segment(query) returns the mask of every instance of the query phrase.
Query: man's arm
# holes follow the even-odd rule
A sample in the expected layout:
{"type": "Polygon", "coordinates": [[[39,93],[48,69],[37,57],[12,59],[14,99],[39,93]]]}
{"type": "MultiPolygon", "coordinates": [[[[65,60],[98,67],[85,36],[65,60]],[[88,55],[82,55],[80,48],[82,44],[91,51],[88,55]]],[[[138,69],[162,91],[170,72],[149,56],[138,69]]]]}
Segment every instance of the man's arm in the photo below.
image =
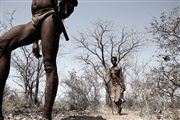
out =
{"type": "Polygon", "coordinates": [[[124,81],[124,77],[122,67],[119,68],[120,72],[120,82],[119,80],[121,87],[122,85],[124,92],[126,89],[124,81]]]}
{"type": "Polygon", "coordinates": [[[40,40],[38,40],[34,42],[32,47],[32,51],[34,55],[37,59],[41,57],[43,55],[40,55],[40,50],[38,42],[40,40]]]}
{"type": "Polygon", "coordinates": [[[110,69],[107,74],[107,80],[105,84],[107,86],[111,80],[111,69],[110,69]]]}

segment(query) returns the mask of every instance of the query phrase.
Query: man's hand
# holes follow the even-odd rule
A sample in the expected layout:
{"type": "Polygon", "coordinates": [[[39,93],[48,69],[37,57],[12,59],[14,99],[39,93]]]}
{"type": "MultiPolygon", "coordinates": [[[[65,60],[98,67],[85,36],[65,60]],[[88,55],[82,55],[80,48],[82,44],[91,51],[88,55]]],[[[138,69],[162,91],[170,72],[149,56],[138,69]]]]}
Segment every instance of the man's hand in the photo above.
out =
{"type": "Polygon", "coordinates": [[[32,51],[34,55],[37,59],[41,57],[43,55],[40,55],[40,51],[39,46],[37,42],[35,42],[34,44],[33,42],[32,51]]]}

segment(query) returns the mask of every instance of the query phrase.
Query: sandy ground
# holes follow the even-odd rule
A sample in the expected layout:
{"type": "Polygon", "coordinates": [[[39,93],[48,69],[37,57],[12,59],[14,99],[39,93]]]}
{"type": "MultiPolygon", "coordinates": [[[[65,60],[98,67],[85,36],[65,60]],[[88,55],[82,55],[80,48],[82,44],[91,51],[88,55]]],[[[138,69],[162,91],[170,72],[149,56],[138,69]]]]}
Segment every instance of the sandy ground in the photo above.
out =
{"type": "MultiPolygon", "coordinates": [[[[98,112],[86,111],[79,111],[81,112],[73,111],[69,111],[61,110],[59,109],[61,108],[57,107],[53,110],[53,114],[52,116],[53,120],[176,120],[180,120],[179,118],[180,118],[179,114],[180,113],[180,109],[177,109],[176,113],[179,117],[174,119],[174,117],[170,117],[176,114],[173,111],[169,114],[166,115],[170,116],[166,119],[162,117],[165,117],[161,115],[156,115],[143,117],[140,116],[140,111],[138,110],[134,110],[122,109],[122,113],[120,116],[117,112],[116,108],[114,108],[114,114],[112,114],[112,109],[106,106],[99,108],[101,109],[95,110],[98,112]],[[161,119],[158,119],[159,116],[160,116],[161,119]]],[[[41,116],[42,116],[42,108],[31,108],[31,109],[27,107],[28,108],[17,107],[13,108],[13,107],[7,104],[6,103],[6,108],[4,111],[5,120],[43,120],[41,116]]]]}
{"type": "Polygon", "coordinates": [[[106,120],[144,120],[147,118],[143,118],[139,116],[139,111],[134,111],[130,110],[122,109],[122,111],[121,115],[118,114],[115,108],[114,110],[114,114],[112,114],[112,110],[111,109],[106,107],[107,108],[102,109],[104,110],[101,109],[99,115],[106,120]]]}
{"type": "Polygon", "coordinates": [[[90,113],[87,112],[83,113],[79,112],[81,113],[73,112],[74,111],[65,114],[61,114],[61,116],[57,117],[59,116],[54,117],[54,120],[61,120],[59,119],[64,120],[147,120],[149,119],[145,118],[139,116],[139,111],[133,111],[127,110],[123,110],[121,115],[120,115],[115,112],[114,111],[114,115],[113,115],[111,110],[107,109],[109,110],[103,110],[99,112],[95,113],[92,113],[88,112],[90,113]]]}
{"type": "Polygon", "coordinates": [[[121,115],[115,114],[116,115],[109,114],[111,113],[102,115],[104,119],[105,118],[107,120],[145,120],[145,118],[141,118],[139,115],[139,111],[135,111],[123,110],[121,115]]]}
{"type": "MultiPolygon", "coordinates": [[[[53,115],[53,120],[146,120],[145,118],[141,118],[138,114],[140,113],[137,111],[135,111],[123,110],[121,115],[119,115],[116,113],[113,115],[111,111],[105,110],[104,110],[100,112],[96,112],[92,113],[87,111],[83,112],[69,111],[61,112],[63,111],[55,111],[53,115]]],[[[28,113],[20,113],[16,114],[8,113],[10,114],[5,114],[5,120],[42,120],[41,115],[43,113],[37,112],[39,113],[32,112],[34,113],[29,112],[31,113],[26,112],[28,113]]]]}

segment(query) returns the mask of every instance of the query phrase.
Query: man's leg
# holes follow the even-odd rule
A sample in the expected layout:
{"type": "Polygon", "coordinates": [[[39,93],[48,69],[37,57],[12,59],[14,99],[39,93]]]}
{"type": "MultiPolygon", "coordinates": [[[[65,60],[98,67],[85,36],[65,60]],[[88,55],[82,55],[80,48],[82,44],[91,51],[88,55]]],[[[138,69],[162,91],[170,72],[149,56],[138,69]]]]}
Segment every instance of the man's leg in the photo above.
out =
{"type": "Polygon", "coordinates": [[[113,103],[115,100],[115,95],[116,91],[114,90],[116,90],[114,85],[112,85],[111,88],[111,95],[110,96],[113,103]]]}
{"type": "Polygon", "coordinates": [[[112,113],[114,116],[114,104],[113,104],[115,100],[115,94],[116,90],[115,92],[115,86],[113,84],[111,87],[111,91],[110,98],[111,96],[110,100],[111,98],[111,105],[112,113]]]}
{"type": "Polygon", "coordinates": [[[45,101],[43,117],[49,120],[51,120],[52,109],[56,95],[57,91],[58,83],[58,79],[56,63],[56,58],[58,50],[59,44],[59,33],[56,28],[51,15],[43,22],[42,27],[41,33],[42,41],[42,51],[44,59],[45,70],[46,72],[46,80],[45,97],[45,101]]]}
{"type": "Polygon", "coordinates": [[[122,84],[119,85],[118,83],[117,87],[116,91],[117,89],[116,101],[120,100],[119,99],[123,102],[125,102],[124,97],[124,93],[123,95],[124,91],[124,85],[122,84]]]}
{"type": "Polygon", "coordinates": [[[115,90],[115,97],[114,101],[116,102],[120,100],[118,99],[123,99],[122,93],[121,95],[123,89],[122,89],[121,85],[117,84],[113,87],[115,87],[114,90],[115,88],[114,92],[115,90]]]}
{"type": "Polygon", "coordinates": [[[120,105],[122,105],[122,101],[120,100],[116,102],[115,103],[118,108],[118,114],[120,115],[122,110],[122,106],[120,105]]]}
{"type": "Polygon", "coordinates": [[[0,120],[3,120],[2,109],[3,94],[4,89],[6,80],[8,76],[10,67],[10,54],[5,54],[7,55],[2,55],[0,58],[0,120]]]}
{"type": "Polygon", "coordinates": [[[0,38],[0,120],[1,120],[2,116],[2,108],[3,94],[6,81],[7,78],[9,73],[10,65],[10,61],[11,51],[17,48],[17,47],[31,43],[36,39],[35,33],[36,31],[30,21],[29,23],[22,25],[17,26],[13,28],[6,33],[2,36],[0,38]]]}
{"type": "Polygon", "coordinates": [[[123,90],[121,86],[122,85],[117,85],[116,88],[116,94],[115,103],[118,108],[118,110],[119,116],[121,114],[122,106],[121,107],[123,100],[123,93],[122,95],[123,91],[122,93],[123,90]]]}

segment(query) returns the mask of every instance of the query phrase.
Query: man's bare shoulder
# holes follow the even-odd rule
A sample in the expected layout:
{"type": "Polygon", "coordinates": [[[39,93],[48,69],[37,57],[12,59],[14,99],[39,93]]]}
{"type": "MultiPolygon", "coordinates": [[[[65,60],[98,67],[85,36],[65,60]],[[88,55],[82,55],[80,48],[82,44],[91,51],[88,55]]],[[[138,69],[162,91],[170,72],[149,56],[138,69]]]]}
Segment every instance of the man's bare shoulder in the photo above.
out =
{"type": "Polygon", "coordinates": [[[123,68],[120,66],[115,66],[117,67],[112,67],[109,69],[114,70],[119,70],[123,68]]]}

